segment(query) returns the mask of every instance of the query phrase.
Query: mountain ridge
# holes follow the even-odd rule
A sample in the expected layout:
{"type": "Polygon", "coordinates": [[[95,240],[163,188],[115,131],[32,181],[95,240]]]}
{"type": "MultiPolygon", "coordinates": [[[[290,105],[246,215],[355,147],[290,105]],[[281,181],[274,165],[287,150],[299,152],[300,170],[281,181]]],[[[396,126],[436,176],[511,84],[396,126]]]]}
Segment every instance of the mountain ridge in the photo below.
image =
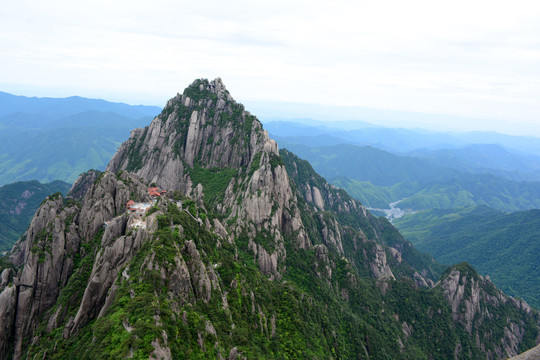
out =
{"type": "Polygon", "coordinates": [[[76,356],[83,359],[135,357],[180,358],[368,358],[503,358],[534,346],[540,325],[539,314],[522,302],[508,298],[464,265],[452,267],[436,286],[437,272],[433,260],[418,253],[388,221],[375,218],[358,202],[326,182],[306,162],[277,148],[257,119],[232,99],[219,78],[213,81],[199,79],[171,100],[147,128],[133,130],[130,137],[118,150],[103,174],[83,174],[72,190],[82,201],[51,197],[39,209],[23,240],[9,253],[14,267],[2,270],[0,310],[0,356],[65,358],[76,356]],[[126,206],[129,200],[150,206],[143,214],[126,206]],[[149,187],[168,191],[154,202],[149,187]]]}
{"type": "Polygon", "coordinates": [[[89,110],[102,111],[111,111],[127,117],[136,117],[153,116],[162,109],[156,106],[136,105],[130,105],[118,102],[111,102],[100,99],[91,99],[78,96],[72,96],[64,98],[36,97],[31,97],[15,95],[0,91],[0,117],[13,113],[23,111],[27,113],[52,114],[56,116],[65,116],[80,112],[89,110]]]}

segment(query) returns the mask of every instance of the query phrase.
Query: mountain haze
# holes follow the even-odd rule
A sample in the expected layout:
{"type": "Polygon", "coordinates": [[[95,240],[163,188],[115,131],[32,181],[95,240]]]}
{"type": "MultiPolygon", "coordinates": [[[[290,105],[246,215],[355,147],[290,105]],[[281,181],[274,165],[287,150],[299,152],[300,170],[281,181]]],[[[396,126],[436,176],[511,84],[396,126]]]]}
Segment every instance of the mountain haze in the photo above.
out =
{"type": "Polygon", "coordinates": [[[171,100],[149,126],[133,130],[128,140],[121,145],[102,175],[83,173],[70,192],[71,201],[58,195],[50,197],[38,210],[24,238],[13,248],[1,277],[0,316],[0,358],[102,359],[117,358],[210,358],[229,359],[278,358],[335,359],[340,358],[387,359],[455,358],[460,359],[503,359],[535,346],[540,327],[540,315],[524,302],[505,295],[469,265],[462,263],[446,269],[414,249],[388,221],[372,216],[363,205],[321,178],[307,162],[278,147],[255,117],[233,99],[220,79],[211,81],[199,79],[171,100]],[[128,199],[151,206],[143,215],[126,209],[128,199]],[[147,187],[168,191],[153,203],[147,187]]]}
{"type": "Polygon", "coordinates": [[[0,92],[0,117],[15,113],[38,114],[43,114],[58,117],[63,117],[87,111],[109,112],[113,112],[126,117],[135,118],[139,118],[147,116],[154,116],[162,110],[155,106],[131,105],[120,103],[115,103],[99,99],[91,99],[75,96],[64,98],[31,97],[21,96],[0,92]]]}
{"type": "Polygon", "coordinates": [[[473,173],[465,172],[446,166],[442,166],[444,162],[435,163],[427,159],[397,155],[368,146],[363,147],[347,144],[343,144],[326,147],[311,147],[286,143],[286,147],[311,163],[315,169],[337,186],[345,189],[352,195],[371,208],[387,208],[390,203],[401,200],[399,206],[405,209],[410,209],[415,211],[436,208],[453,208],[486,205],[505,211],[513,211],[531,209],[540,207],[540,183],[508,180],[488,173],[473,173]]]}
{"type": "Polygon", "coordinates": [[[103,170],[118,147],[135,127],[146,126],[161,109],[156,107],[136,106],[99,100],[74,97],[61,99],[45,98],[32,98],[0,93],[0,184],[6,184],[17,181],[35,180],[47,182],[59,179],[71,183],[76,179],[79,174],[91,168],[103,170]]]}
{"type": "Polygon", "coordinates": [[[317,121],[310,119],[270,119],[264,121],[265,127],[277,142],[284,141],[313,147],[343,144],[348,144],[360,146],[371,146],[400,155],[413,154],[418,151],[459,150],[465,147],[480,145],[496,145],[515,155],[522,154],[536,156],[540,153],[540,138],[531,136],[517,136],[502,134],[494,132],[441,132],[422,129],[408,129],[396,127],[386,127],[372,124],[361,121],[334,121],[331,117],[326,121],[317,121]],[[331,144],[321,143],[312,140],[319,140],[330,139],[331,144]]]}

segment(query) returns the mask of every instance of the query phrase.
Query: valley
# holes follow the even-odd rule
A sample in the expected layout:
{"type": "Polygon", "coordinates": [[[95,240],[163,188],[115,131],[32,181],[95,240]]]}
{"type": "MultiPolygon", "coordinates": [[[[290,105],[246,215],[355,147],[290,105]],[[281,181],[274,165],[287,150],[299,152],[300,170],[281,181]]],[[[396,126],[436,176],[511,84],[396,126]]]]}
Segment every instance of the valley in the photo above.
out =
{"type": "Polygon", "coordinates": [[[540,307],[540,287],[538,282],[540,262],[537,255],[540,250],[540,210],[536,209],[507,214],[484,206],[482,207],[455,209],[450,210],[436,209],[420,212],[394,221],[395,225],[405,237],[411,241],[420,251],[424,251],[434,256],[439,262],[449,264],[459,261],[466,261],[473,265],[483,274],[488,274],[493,281],[508,294],[525,299],[530,304],[535,307],[540,307]]]}
{"type": "Polygon", "coordinates": [[[422,140],[418,132],[407,130],[396,132],[382,128],[343,129],[294,123],[278,123],[269,124],[282,145],[306,159],[335,186],[343,189],[367,206],[374,215],[387,217],[419,250],[432,255],[438,261],[446,265],[466,260],[511,295],[524,299],[535,307],[540,306],[540,291],[537,280],[540,276],[540,264],[537,258],[540,225],[534,215],[539,207],[540,183],[536,182],[535,171],[540,163],[534,153],[534,138],[521,137],[522,145],[517,144],[519,138],[474,134],[474,138],[489,141],[498,141],[514,148],[506,148],[499,144],[467,144],[473,134],[461,134],[460,142],[451,135],[445,135],[444,140],[449,145],[438,144],[439,148],[427,140],[422,140]],[[401,144],[400,153],[377,149],[370,144],[354,145],[358,141],[371,141],[379,146],[385,141],[389,150],[392,144],[401,144]],[[332,136],[333,146],[321,146],[316,139],[322,136],[332,136]],[[432,147],[421,149],[411,147],[414,140],[417,146],[432,147]],[[367,134],[380,134],[367,140],[367,134]]]}
{"type": "Polygon", "coordinates": [[[0,92],[0,186],[18,181],[37,180],[41,182],[50,182],[58,179],[72,184],[80,174],[90,169],[103,170],[118,147],[134,128],[145,126],[151,121],[152,117],[161,110],[157,107],[133,106],[100,100],[75,97],[59,99],[49,98],[29,98],[0,92]]]}
{"type": "Polygon", "coordinates": [[[367,209],[375,215],[380,214],[392,222],[393,220],[398,219],[406,215],[406,214],[411,213],[399,208],[398,205],[404,199],[400,199],[402,200],[399,200],[389,204],[389,209],[385,209],[371,208],[367,207],[367,209]]]}

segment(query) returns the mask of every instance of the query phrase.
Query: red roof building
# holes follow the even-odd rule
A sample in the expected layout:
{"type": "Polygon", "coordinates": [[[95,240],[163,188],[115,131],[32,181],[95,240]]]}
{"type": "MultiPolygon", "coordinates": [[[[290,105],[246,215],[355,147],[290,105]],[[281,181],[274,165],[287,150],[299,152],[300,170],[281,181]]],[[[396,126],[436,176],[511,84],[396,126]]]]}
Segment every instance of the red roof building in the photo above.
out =
{"type": "Polygon", "coordinates": [[[167,192],[156,187],[151,187],[147,189],[150,196],[154,198],[160,197],[167,192]]]}
{"type": "Polygon", "coordinates": [[[132,200],[129,200],[126,204],[126,206],[128,209],[134,205],[136,203],[132,200]]]}

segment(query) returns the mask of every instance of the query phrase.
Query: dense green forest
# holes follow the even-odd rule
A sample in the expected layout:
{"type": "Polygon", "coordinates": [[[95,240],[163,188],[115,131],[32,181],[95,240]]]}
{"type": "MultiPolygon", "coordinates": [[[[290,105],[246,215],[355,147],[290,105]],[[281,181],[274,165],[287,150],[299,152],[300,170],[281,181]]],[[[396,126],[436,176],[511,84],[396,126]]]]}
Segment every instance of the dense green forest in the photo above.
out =
{"type": "Polygon", "coordinates": [[[41,203],[48,195],[59,192],[66,194],[70,187],[70,184],[58,180],[50,183],[42,184],[37,181],[18,182],[6,185],[0,187],[0,251],[6,251],[11,249],[13,245],[26,230],[30,222],[41,203]]]}
{"type": "Polygon", "coordinates": [[[521,297],[535,307],[540,307],[540,257],[540,210],[537,209],[506,214],[487,207],[478,207],[446,210],[436,209],[416,213],[394,221],[400,232],[420,250],[432,254],[438,262],[449,264],[464,261],[470,262],[482,275],[489,275],[496,285],[511,295],[521,297]]]}

